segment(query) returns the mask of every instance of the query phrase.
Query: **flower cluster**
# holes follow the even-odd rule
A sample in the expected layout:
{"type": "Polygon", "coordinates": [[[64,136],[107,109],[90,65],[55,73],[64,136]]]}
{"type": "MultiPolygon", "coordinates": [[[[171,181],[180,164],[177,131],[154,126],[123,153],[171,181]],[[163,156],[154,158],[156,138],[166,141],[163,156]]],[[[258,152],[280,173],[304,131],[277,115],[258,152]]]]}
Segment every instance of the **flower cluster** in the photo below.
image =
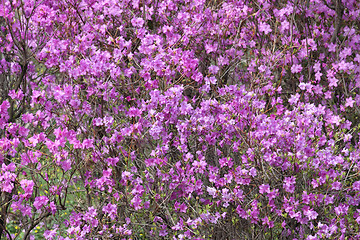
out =
{"type": "Polygon", "coordinates": [[[221,239],[281,239],[358,239],[360,223],[360,146],[359,141],[360,117],[360,1],[231,0],[227,1],[203,0],[149,0],[15,1],[5,0],[0,3],[0,185],[1,197],[0,236],[28,238],[63,239],[221,239]]]}

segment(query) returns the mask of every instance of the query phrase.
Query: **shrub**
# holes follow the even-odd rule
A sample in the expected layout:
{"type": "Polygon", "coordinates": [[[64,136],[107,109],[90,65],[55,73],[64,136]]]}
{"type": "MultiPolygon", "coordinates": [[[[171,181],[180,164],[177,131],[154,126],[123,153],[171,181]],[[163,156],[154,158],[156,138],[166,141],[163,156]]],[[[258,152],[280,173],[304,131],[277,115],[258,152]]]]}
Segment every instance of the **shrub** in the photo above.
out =
{"type": "Polygon", "coordinates": [[[294,1],[248,0],[212,1],[151,0],[15,1],[3,0],[0,9],[0,85],[0,188],[1,192],[0,236],[10,239],[314,239],[359,239],[359,138],[360,6],[358,1],[322,0],[294,1]]]}

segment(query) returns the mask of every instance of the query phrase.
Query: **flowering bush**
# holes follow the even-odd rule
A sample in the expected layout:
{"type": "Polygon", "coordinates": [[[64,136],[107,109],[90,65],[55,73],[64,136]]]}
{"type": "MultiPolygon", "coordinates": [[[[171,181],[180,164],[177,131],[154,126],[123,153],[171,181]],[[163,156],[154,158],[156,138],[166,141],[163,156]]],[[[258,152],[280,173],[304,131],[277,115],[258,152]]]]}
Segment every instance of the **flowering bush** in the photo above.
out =
{"type": "Polygon", "coordinates": [[[18,1],[2,0],[0,10],[0,193],[0,236],[9,239],[333,239],[358,239],[360,219],[360,146],[359,142],[360,112],[360,2],[353,0],[260,0],[256,1],[240,0],[219,1],[211,0],[121,0],[18,1]]]}

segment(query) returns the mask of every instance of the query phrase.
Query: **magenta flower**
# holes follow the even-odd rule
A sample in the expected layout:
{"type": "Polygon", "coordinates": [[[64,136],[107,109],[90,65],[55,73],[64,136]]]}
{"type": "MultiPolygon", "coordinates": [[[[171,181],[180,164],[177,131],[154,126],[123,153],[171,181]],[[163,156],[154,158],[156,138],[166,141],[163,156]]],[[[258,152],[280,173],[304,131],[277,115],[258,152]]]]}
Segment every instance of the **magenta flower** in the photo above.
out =
{"type": "Polygon", "coordinates": [[[215,188],[211,187],[207,187],[207,190],[210,196],[211,195],[213,198],[217,197],[217,190],[215,188]]]}
{"type": "Polygon", "coordinates": [[[313,220],[317,218],[318,214],[318,213],[309,207],[308,206],[304,206],[303,208],[303,212],[306,217],[310,220],[313,220]]]}
{"type": "Polygon", "coordinates": [[[290,193],[293,193],[295,189],[296,178],[293,176],[289,177],[285,177],[284,181],[283,186],[285,190],[286,191],[290,193]]]}
{"type": "Polygon", "coordinates": [[[216,74],[218,73],[219,69],[220,68],[214,65],[211,65],[209,68],[209,72],[215,75],[216,74]]]}
{"type": "Polygon", "coordinates": [[[182,218],[180,216],[179,220],[176,225],[173,226],[172,229],[178,231],[179,230],[183,230],[184,226],[184,223],[182,218]]]}
{"type": "Polygon", "coordinates": [[[0,114],[3,118],[3,116],[8,116],[8,112],[7,111],[10,106],[10,103],[9,102],[5,100],[5,101],[2,102],[0,106],[0,114]]]}
{"type": "Polygon", "coordinates": [[[250,176],[254,177],[257,176],[257,170],[253,167],[252,167],[249,172],[250,176]]]}
{"type": "Polygon", "coordinates": [[[49,200],[48,197],[44,196],[38,196],[40,197],[36,197],[34,203],[33,202],[34,207],[38,210],[42,208],[43,206],[47,204],[49,200]]]}
{"type": "Polygon", "coordinates": [[[342,184],[340,182],[336,181],[337,182],[332,183],[332,188],[330,189],[336,190],[340,190],[342,188],[342,184]]]}
{"type": "Polygon", "coordinates": [[[194,160],[193,165],[197,172],[198,171],[199,173],[203,173],[205,169],[207,164],[204,160],[199,160],[201,161],[195,161],[194,160]]]}
{"type": "Polygon", "coordinates": [[[336,214],[338,215],[342,215],[347,214],[349,208],[350,207],[344,204],[340,204],[340,205],[334,208],[336,214]]]}
{"type": "Polygon", "coordinates": [[[24,96],[24,94],[21,89],[19,90],[17,91],[19,92],[15,92],[15,90],[11,90],[9,91],[9,95],[12,99],[21,100],[24,96]]]}
{"type": "Polygon", "coordinates": [[[270,193],[270,186],[267,184],[263,184],[259,186],[259,193],[263,194],[266,193],[270,193]]]}
{"type": "Polygon", "coordinates": [[[345,107],[353,107],[353,106],[355,102],[352,98],[353,97],[350,97],[346,99],[345,107]]]}
{"type": "Polygon", "coordinates": [[[141,110],[134,107],[131,107],[128,111],[128,116],[133,117],[140,117],[142,112],[141,110]]]}
{"type": "Polygon", "coordinates": [[[185,213],[186,213],[187,209],[187,207],[185,203],[182,203],[179,207],[179,211],[185,213]]]}
{"type": "Polygon", "coordinates": [[[302,66],[299,64],[294,64],[293,66],[292,64],[291,71],[293,73],[300,73],[302,70],[302,66]]]}
{"type": "Polygon", "coordinates": [[[142,199],[138,196],[136,195],[131,201],[131,203],[135,210],[139,210],[142,209],[141,202],[142,204],[142,199]]]}
{"type": "Polygon", "coordinates": [[[3,162],[2,167],[0,173],[0,188],[2,191],[10,193],[14,187],[14,183],[16,178],[16,174],[14,173],[15,169],[16,168],[14,163],[9,163],[11,164],[7,165],[4,163],[3,162]]]}
{"type": "Polygon", "coordinates": [[[31,180],[24,179],[20,181],[20,184],[23,189],[25,193],[24,192],[23,197],[27,199],[31,196],[33,192],[34,182],[31,180]]]}
{"type": "Polygon", "coordinates": [[[133,18],[131,21],[132,25],[135,27],[142,27],[144,23],[144,20],[141,18],[133,18]]]}
{"type": "Polygon", "coordinates": [[[273,228],[274,226],[274,222],[269,220],[271,219],[269,217],[265,217],[260,220],[262,220],[262,224],[265,225],[269,226],[269,228],[273,228]]]}
{"type": "Polygon", "coordinates": [[[209,44],[205,44],[205,49],[207,54],[212,53],[210,52],[215,52],[217,50],[218,44],[216,43],[212,44],[214,45],[209,44]]]}
{"type": "Polygon", "coordinates": [[[49,207],[50,205],[50,210],[53,215],[55,215],[55,214],[57,210],[57,208],[54,202],[52,202],[54,201],[50,202],[49,207]]]}
{"type": "Polygon", "coordinates": [[[360,191],[360,181],[355,181],[357,182],[354,182],[352,186],[353,190],[358,191],[360,191]]]}
{"type": "Polygon", "coordinates": [[[259,24],[259,30],[260,32],[264,32],[266,35],[270,33],[271,32],[272,32],[271,26],[269,24],[262,22],[259,24]]]}
{"type": "Polygon", "coordinates": [[[160,237],[164,237],[168,235],[168,233],[166,229],[166,225],[162,225],[163,230],[161,230],[159,231],[159,235],[160,237]]]}
{"type": "Polygon", "coordinates": [[[103,125],[103,120],[100,118],[95,118],[93,121],[93,125],[95,126],[99,126],[103,125]]]}
{"type": "Polygon", "coordinates": [[[102,209],[104,213],[109,214],[110,217],[113,221],[116,217],[117,211],[117,206],[114,204],[108,203],[107,205],[102,208],[104,209],[102,209]]]}
{"type": "Polygon", "coordinates": [[[324,203],[327,205],[333,204],[334,202],[334,196],[326,196],[324,200],[324,203]]]}
{"type": "Polygon", "coordinates": [[[55,238],[56,234],[57,234],[56,229],[52,229],[54,230],[45,230],[44,234],[43,235],[46,240],[51,240],[55,238]]]}

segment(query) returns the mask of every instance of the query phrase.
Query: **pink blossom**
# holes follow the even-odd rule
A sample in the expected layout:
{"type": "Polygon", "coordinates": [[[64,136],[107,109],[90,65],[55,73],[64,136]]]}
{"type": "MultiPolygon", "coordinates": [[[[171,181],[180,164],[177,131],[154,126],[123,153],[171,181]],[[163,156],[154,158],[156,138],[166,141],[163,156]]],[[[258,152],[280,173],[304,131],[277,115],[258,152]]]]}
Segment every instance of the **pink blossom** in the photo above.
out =
{"type": "Polygon", "coordinates": [[[43,206],[47,204],[49,200],[48,197],[44,196],[38,196],[40,197],[36,197],[33,206],[34,204],[34,207],[38,210],[42,208],[43,206]]]}
{"type": "Polygon", "coordinates": [[[109,214],[110,217],[113,221],[116,217],[117,212],[117,208],[115,204],[109,204],[111,203],[107,204],[108,205],[104,206],[102,210],[104,211],[102,212],[109,214]]]}
{"type": "Polygon", "coordinates": [[[211,65],[209,68],[209,72],[213,74],[217,74],[219,70],[219,67],[214,65],[211,65]]]}
{"type": "Polygon", "coordinates": [[[217,195],[217,190],[215,188],[211,187],[207,187],[207,190],[210,196],[211,195],[214,199],[217,195]]]}
{"type": "Polygon", "coordinates": [[[293,66],[292,64],[291,71],[293,73],[300,73],[302,70],[302,66],[299,64],[294,64],[293,66]]]}
{"type": "Polygon", "coordinates": [[[266,193],[270,193],[270,186],[267,184],[263,184],[259,186],[259,193],[263,194],[266,193]]]}
{"type": "Polygon", "coordinates": [[[44,236],[46,240],[50,240],[54,239],[57,233],[55,229],[51,230],[45,230],[44,234],[42,235],[44,236]]]}
{"type": "Polygon", "coordinates": [[[31,196],[33,192],[34,182],[31,180],[24,179],[20,181],[20,184],[22,188],[23,188],[25,193],[24,192],[24,197],[27,198],[31,197],[31,196]]]}
{"type": "Polygon", "coordinates": [[[353,190],[358,191],[360,191],[360,181],[355,181],[357,182],[354,182],[352,186],[353,190]]]}
{"type": "Polygon", "coordinates": [[[283,186],[285,190],[286,191],[290,193],[293,193],[295,189],[296,178],[293,176],[289,177],[285,177],[283,186]]]}
{"type": "Polygon", "coordinates": [[[272,30],[269,24],[262,22],[259,24],[259,30],[260,32],[264,32],[266,35],[271,32],[272,32],[272,30]]]}
{"type": "Polygon", "coordinates": [[[345,107],[353,107],[353,106],[355,102],[352,98],[353,97],[350,97],[346,99],[345,107]]]}
{"type": "Polygon", "coordinates": [[[139,210],[143,207],[141,205],[142,201],[140,197],[136,195],[131,201],[131,203],[135,210],[139,210]]]}
{"type": "Polygon", "coordinates": [[[141,110],[134,107],[131,107],[128,112],[128,116],[133,117],[140,117],[141,115],[142,110],[141,112],[141,110]]]}
{"type": "Polygon", "coordinates": [[[206,53],[209,54],[209,53],[214,52],[217,50],[218,44],[216,43],[212,44],[214,45],[208,44],[206,44],[205,47],[206,53]]]}

